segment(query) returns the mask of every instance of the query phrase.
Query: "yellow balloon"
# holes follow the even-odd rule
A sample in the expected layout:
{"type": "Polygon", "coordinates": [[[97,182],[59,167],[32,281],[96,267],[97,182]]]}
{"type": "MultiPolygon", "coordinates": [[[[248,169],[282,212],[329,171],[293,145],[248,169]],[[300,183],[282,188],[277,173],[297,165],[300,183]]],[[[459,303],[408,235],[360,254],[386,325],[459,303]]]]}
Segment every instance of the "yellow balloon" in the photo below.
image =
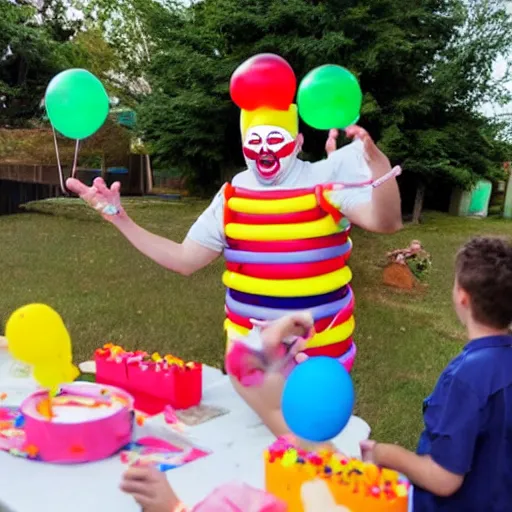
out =
{"type": "Polygon", "coordinates": [[[55,364],[57,360],[71,364],[72,356],[71,339],[62,319],[58,313],[49,306],[42,304],[30,304],[20,308],[13,313],[7,322],[5,335],[8,341],[8,348],[14,358],[22,362],[34,365],[43,362],[51,362],[55,364]]]}
{"type": "Polygon", "coordinates": [[[33,377],[40,386],[49,390],[52,394],[56,394],[62,384],[71,383],[78,377],[80,373],[77,367],[69,363],[65,364],[41,364],[34,366],[33,373],[33,377]]]}

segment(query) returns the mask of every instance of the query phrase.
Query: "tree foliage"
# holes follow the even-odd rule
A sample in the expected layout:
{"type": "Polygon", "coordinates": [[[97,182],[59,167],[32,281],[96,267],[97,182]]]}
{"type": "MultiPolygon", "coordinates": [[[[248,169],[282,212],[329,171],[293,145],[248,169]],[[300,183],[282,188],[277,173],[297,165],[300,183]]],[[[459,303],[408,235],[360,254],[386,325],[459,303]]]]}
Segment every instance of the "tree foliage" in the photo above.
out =
{"type": "Polygon", "coordinates": [[[152,43],[153,37],[145,23],[147,17],[146,12],[152,8],[152,1],[140,0],[69,0],[72,6],[81,13],[86,21],[88,27],[100,32],[111,48],[115,48],[116,66],[108,75],[109,85],[117,87],[117,91],[126,102],[135,105],[143,94],[147,94],[150,90],[145,78],[145,71],[151,61],[152,54],[155,49],[152,43]]]}
{"type": "MultiPolygon", "coordinates": [[[[509,148],[499,141],[495,125],[478,113],[478,107],[488,101],[507,101],[506,89],[492,78],[492,62],[512,49],[512,20],[505,10],[505,2],[498,0],[416,0],[405,3],[398,0],[205,0],[187,7],[170,2],[147,2],[140,18],[151,39],[152,55],[146,73],[153,92],[143,102],[140,108],[141,129],[161,163],[179,167],[192,174],[204,186],[219,182],[222,172],[242,165],[238,127],[238,110],[229,100],[228,87],[230,75],[243,60],[259,52],[275,52],[291,62],[299,80],[314,67],[327,63],[343,64],[358,75],[365,96],[361,122],[379,142],[394,162],[401,163],[406,171],[428,182],[441,180],[467,187],[479,176],[490,176],[498,172],[509,148]]],[[[307,157],[321,157],[325,135],[304,127],[307,157]]]]}
{"type": "MultiPolygon", "coordinates": [[[[229,99],[229,78],[236,67],[247,58],[262,51],[280,54],[291,63],[299,80],[314,67],[328,63],[342,64],[358,75],[364,94],[361,124],[369,130],[394,163],[400,163],[408,174],[424,184],[441,183],[468,187],[480,176],[492,177],[500,174],[503,161],[511,159],[510,148],[501,135],[510,132],[510,116],[493,121],[479,113],[480,106],[490,102],[497,104],[511,100],[505,85],[511,74],[495,79],[491,69],[499,55],[509,60],[512,49],[512,20],[505,7],[505,0],[285,0],[202,0],[188,4],[175,0],[6,0],[0,3],[0,99],[0,123],[22,125],[35,116],[46,85],[55,73],[69,67],[86,67],[101,78],[110,90],[138,107],[139,131],[155,156],[157,165],[179,168],[205,190],[219,185],[225,175],[244,166],[240,149],[239,112],[229,99]]],[[[322,158],[325,134],[302,126],[306,137],[305,158],[322,158]]]]}
{"type": "Polygon", "coordinates": [[[0,93],[6,108],[0,109],[0,114],[4,123],[10,120],[20,122],[35,115],[38,107],[42,92],[42,84],[64,65],[62,55],[58,51],[59,44],[52,36],[50,28],[42,27],[35,18],[37,12],[35,8],[23,2],[12,2],[8,1],[0,3],[0,50],[1,54],[0,69],[0,93]]]}
{"type": "Polygon", "coordinates": [[[46,0],[38,2],[27,0],[5,0],[0,3],[0,99],[0,125],[15,126],[25,126],[31,120],[40,117],[40,106],[46,86],[53,76],[62,70],[72,67],[84,67],[104,79],[108,78],[108,73],[115,69],[118,57],[111,46],[106,42],[101,31],[94,28],[87,30],[86,21],[83,17],[74,18],[69,16],[70,5],[62,0],[46,0]]]}

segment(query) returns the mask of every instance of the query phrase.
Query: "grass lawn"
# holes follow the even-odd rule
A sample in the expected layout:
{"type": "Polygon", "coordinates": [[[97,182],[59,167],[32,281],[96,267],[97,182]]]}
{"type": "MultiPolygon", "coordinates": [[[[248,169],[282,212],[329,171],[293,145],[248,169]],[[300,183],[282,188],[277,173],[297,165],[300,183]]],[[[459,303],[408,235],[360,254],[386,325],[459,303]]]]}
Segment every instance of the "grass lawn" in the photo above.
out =
{"type": "MultiPolygon", "coordinates": [[[[189,278],[175,275],[159,267],[133,249],[112,227],[74,200],[60,200],[33,204],[31,213],[0,217],[0,257],[2,272],[0,299],[0,319],[3,325],[14,308],[35,301],[48,303],[62,314],[71,332],[77,362],[89,358],[95,348],[110,340],[130,348],[172,352],[185,358],[195,359],[220,367],[223,357],[223,287],[221,282],[222,260],[189,278]]],[[[441,370],[464,343],[464,336],[450,307],[454,253],[468,237],[478,234],[512,234],[512,222],[494,219],[484,220],[454,218],[430,213],[421,226],[409,226],[394,236],[381,236],[355,231],[353,237],[355,247],[351,263],[354,273],[353,283],[357,300],[357,338],[359,354],[353,374],[357,393],[356,413],[369,422],[377,439],[413,447],[421,429],[421,401],[430,391],[441,370]],[[419,238],[434,258],[428,289],[412,295],[385,288],[379,283],[386,250],[408,245],[412,238],[419,238]]],[[[167,202],[150,199],[126,201],[127,209],[134,219],[150,230],[175,240],[181,240],[206,203],[197,201],[167,202]]]]}

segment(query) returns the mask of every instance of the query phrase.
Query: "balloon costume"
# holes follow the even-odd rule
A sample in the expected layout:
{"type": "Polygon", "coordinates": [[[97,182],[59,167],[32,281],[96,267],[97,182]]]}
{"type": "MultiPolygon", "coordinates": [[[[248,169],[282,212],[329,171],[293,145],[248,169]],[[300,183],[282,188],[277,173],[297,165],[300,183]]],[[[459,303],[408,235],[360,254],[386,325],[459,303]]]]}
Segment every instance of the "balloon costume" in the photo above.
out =
{"type": "Polygon", "coordinates": [[[324,355],[340,359],[349,371],[352,367],[357,349],[352,339],[355,326],[354,315],[354,297],[350,285],[352,274],[347,263],[351,252],[350,223],[329,200],[329,185],[295,189],[286,189],[269,185],[277,172],[287,173],[288,159],[295,159],[297,152],[298,120],[297,107],[292,102],[296,87],[291,89],[287,105],[279,98],[279,108],[269,108],[269,98],[264,87],[261,95],[248,95],[245,108],[240,88],[245,85],[237,70],[232,80],[232,98],[241,108],[241,130],[246,161],[264,186],[253,190],[227,184],[224,189],[224,230],[227,247],[224,252],[227,268],[222,279],[227,289],[225,326],[229,339],[247,335],[252,327],[251,319],[274,320],[294,311],[309,310],[315,319],[315,333],[308,343],[306,353],[310,355],[324,355]],[[239,81],[236,91],[233,86],[234,81],[239,81]]]}
{"type": "Polygon", "coordinates": [[[333,220],[330,214],[318,206],[308,207],[308,203],[316,199],[315,190],[256,192],[229,186],[225,188],[225,229],[228,247],[225,251],[227,269],[222,279],[228,289],[226,296],[227,330],[234,329],[238,334],[246,335],[252,326],[250,319],[274,320],[294,310],[310,310],[315,320],[315,336],[309,341],[307,353],[311,355],[325,355],[341,358],[348,369],[352,367],[355,355],[355,347],[351,337],[355,327],[353,315],[354,299],[350,284],[352,274],[347,264],[352,244],[349,236],[350,226],[347,222],[343,228],[333,220]]]}

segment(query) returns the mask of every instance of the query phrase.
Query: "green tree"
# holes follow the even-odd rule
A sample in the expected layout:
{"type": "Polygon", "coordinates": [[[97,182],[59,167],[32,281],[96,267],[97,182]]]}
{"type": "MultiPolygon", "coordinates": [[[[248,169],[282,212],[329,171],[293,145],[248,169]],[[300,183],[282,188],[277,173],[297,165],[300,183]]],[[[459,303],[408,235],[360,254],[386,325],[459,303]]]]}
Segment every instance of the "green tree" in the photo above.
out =
{"type": "Polygon", "coordinates": [[[455,5],[452,32],[446,43],[436,51],[424,74],[426,83],[420,84],[420,95],[418,99],[424,107],[421,112],[413,103],[411,112],[405,111],[403,122],[393,123],[383,129],[381,145],[394,157],[400,160],[407,171],[416,174],[418,186],[412,218],[417,221],[420,215],[426,190],[439,190],[439,186],[469,188],[481,177],[494,179],[502,176],[502,162],[509,158],[512,147],[504,141],[503,123],[485,117],[478,112],[479,107],[488,102],[503,104],[510,100],[510,93],[505,86],[511,75],[495,79],[492,72],[493,64],[499,56],[509,57],[509,53],[512,48],[512,21],[505,9],[505,2],[498,0],[469,0],[455,5]]]}
{"type": "Polygon", "coordinates": [[[2,97],[0,107],[0,125],[15,126],[23,126],[40,117],[40,106],[46,87],[53,76],[65,69],[72,67],[85,67],[104,80],[108,80],[109,73],[117,67],[117,55],[104,39],[100,30],[87,29],[84,18],[74,19],[69,17],[68,11],[69,5],[59,0],[47,0],[33,4],[30,0],[0,1],[0,97],[2,97]]]}
{"type": "MultiPolygon", "coordinates": [[[[424,185],[447,183],[468,186],[480,176],[487,176],[498,170],[504,147],[497,139],[491,123],[477,113],[477,107],[488,99],[505,101],[504,89],[493,81],[491,71],[493,60],[511,49],[512,25],[502,0],[416,0],[405,3],[398,0],[328,0],[312,2],[305,0],[205,0],[187,8],[171,2],[146,2],[140,19],[151,38],[152,52],[147,77],[153,91],[140,106],[140,129],[162,165],[177,166],[193,176],[204,187],[220,184],[222,172],[243,165],[239,149],[238,112],[229,99],[228,86],[231,73],[245,59],[259,52],[277,52],[289,61],[300,79],[312,68],[325,63],[342,64],[357,74],[365,95],[361,123],[368,128],[393,160],[418,177],[420,196],[424,185]]],[[[308,157],[321,157],[325,134],[304,127],[308,157]]]]}
{"type": "Polygon", "coordinates": [[[148,29],[147,22],[147,12],[153,8],[153,0],[69,0],[72,6],[82,14],[89,28],[101,33],[111,49],[115,49],[116,62],[115,73],[109,73],[109,83],[116,88],[126,102],[135,105],[143,94],[147,94],[150,90],[145,78],[147,68],[151,61],[152,52],[156,49],[152,42],[154,38],[148,29]]]}
{"type": "Polygon", "coordinates": [[[39,103],[44,90],[43,84],[64,66],[62,56],[58,51],[58,42],[53,39],[51,33],[35,19],[36,9],[26,2],[0,2],[0,94],[4,97],[3,101],[6,108],[0,109],[1,124],[22,124],[36,115],[39,103]]]}

